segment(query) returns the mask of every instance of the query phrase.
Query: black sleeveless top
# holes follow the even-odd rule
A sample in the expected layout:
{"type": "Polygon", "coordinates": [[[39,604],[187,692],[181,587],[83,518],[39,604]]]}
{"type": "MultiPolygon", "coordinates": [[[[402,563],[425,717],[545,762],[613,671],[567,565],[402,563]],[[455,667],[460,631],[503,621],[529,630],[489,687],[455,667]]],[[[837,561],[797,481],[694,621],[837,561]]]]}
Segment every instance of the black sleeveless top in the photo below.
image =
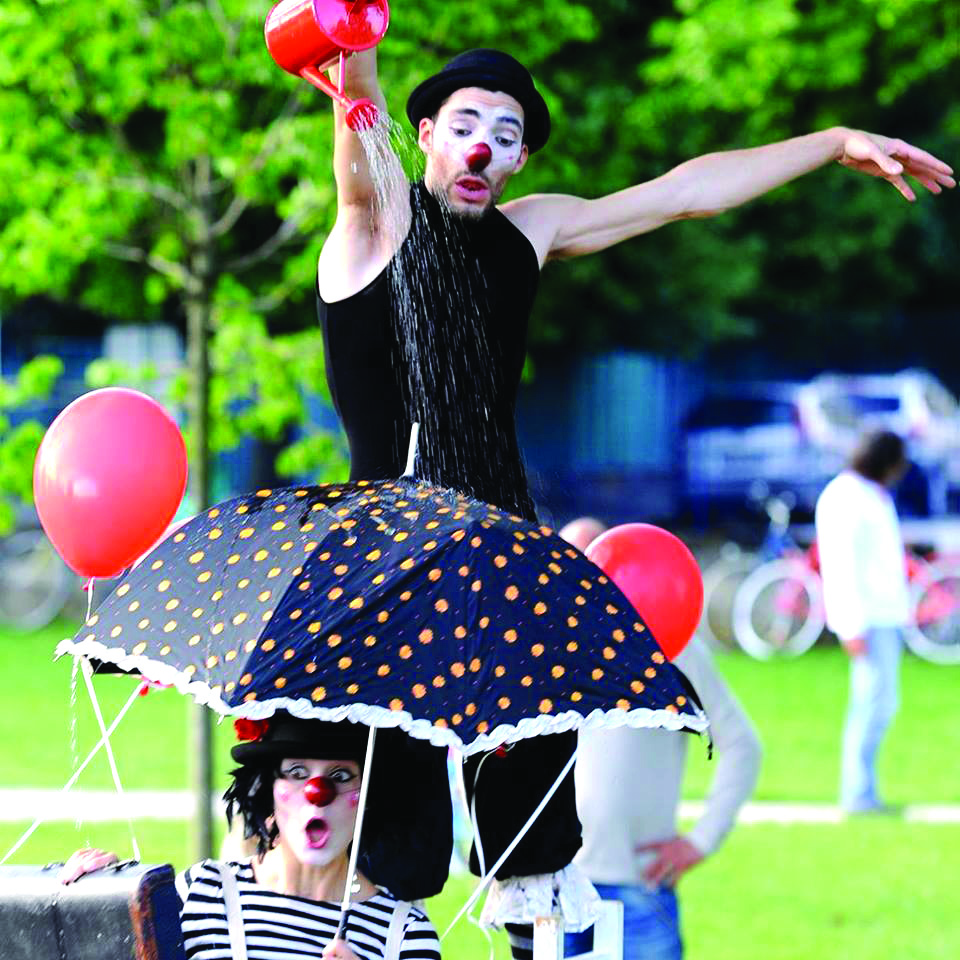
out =
{"type": "Polygon", "coordinates": [[[395,478],[405,472],[412,421],[420,423],[415,475],[438,485],[451,487],[528,519],[536,519],[516,436],[515,406],[526,350],[528,324],[539,277],[539,262],[530,241],[496,209],[477,222],[453,216],[419,182],[411,188],[412,224],[402,247],[381,274],[360,292],[342,301],[327,304],[317,293],[318,315],[323,332],[327,378],[334,405],[347,434],[351,459],[351,479],[395,478]]]}

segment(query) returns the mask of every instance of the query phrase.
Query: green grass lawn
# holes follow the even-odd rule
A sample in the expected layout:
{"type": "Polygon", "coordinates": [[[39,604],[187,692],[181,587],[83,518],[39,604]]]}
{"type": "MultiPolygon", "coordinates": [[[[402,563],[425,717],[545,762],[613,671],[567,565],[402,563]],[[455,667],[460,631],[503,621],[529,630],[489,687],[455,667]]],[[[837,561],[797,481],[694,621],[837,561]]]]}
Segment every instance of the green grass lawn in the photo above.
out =
{"type": "MultiPolygon", "coordinates": [[[[682,882],[682,903],[690,960],[952,960],[960,955],[960,917],[953,899],[960,870],[960,826],[865,819],[837,825],[739,825],[721,850],[682,882]]],[[[733,654],[718,658],[718,665],[751,714],[766,746],[757,800],[834,802],[838,746],[846,695],[847,667],[844,653],[829,645],[795,661],[763,664],[733,654]]],[[[0,689],[4,710],[0,781],[4,785],[60,787],[71,774],[70,726],[75,711],[81,756],[96,739],[96,726],[81,680],[74,712],[71,707],[70,662],[52,662],[53,647],[74,625],[62,624],[34,636],[0,636],[0,689]]],[[[903,707],[884,749],[880,774],[890,801],[906,803],[960,803],[960,671],[907,658],[903,666],[903,707]]],[[[189,707],[175,691],[159,691],[137,700],[113,740],[125,787],[180,788],[187,784],[189,707]]],[[[43,825],[14,859],[21,864],[56,861],[86,842],[129,854],[130,844],[127,824],[76,825],[62,822],[43,825]]],[[[187,865],[189,847],[186,824],[143,821],[136,826],[144,860],[187,865]]],[[[459,960],[487,958],[486,940],[470,923],[462,922],[444,944],[445,956],[459,960]]],[[[428,903],[433,921],[441,931],[470,893],[470,877],[452,877],[444,894],[428,903]]],[[[697,742],[692,741],[686,797],[701,798],[714,768],[697,742]]],[[[108,722],[130,694],[131,680],[104,676],[95,682],[108,722]]],[[[216,729],[217,781],[223,784],[233,730],[228,722],[216,729]]],[[[112,779],[102,756],[84,773],[78,787],[109,787],[112,779]]],[[[0,855],[25,829],[28,822],[0,824],[0,855]]],[[[496,938],[497,960],[508,958],[502,936],[496,938]]]]}

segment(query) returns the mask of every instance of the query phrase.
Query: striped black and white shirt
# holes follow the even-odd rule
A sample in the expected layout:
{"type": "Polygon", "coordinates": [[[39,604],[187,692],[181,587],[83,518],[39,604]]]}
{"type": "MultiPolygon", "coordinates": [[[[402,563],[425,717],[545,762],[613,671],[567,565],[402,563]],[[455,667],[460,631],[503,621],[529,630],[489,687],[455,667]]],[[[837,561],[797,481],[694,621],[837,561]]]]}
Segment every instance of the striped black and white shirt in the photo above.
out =
{"type": "MultiPolygon", "coordinates": [[[[226,864],[236,877],[249,960],[316,960],[335,934],[340,915],[340,903],[318,901],[275,892],[257,884],[250,861],[231,862],[226,864]]],[[[177,887],[181,902],[181,919],[187,960],[232,960],[222,886],[218,867],[205,860],[177,876],[177,887]]],[[[388,931],[399,901],[388,892],[380,890],[371,899],[351,904],[342,936],[361,960],[383,960],[388,931]]],[[[405,923],[398,960],[440,960],[440,948],[436,933],[426,914],[412,906],[405,923]]]]}

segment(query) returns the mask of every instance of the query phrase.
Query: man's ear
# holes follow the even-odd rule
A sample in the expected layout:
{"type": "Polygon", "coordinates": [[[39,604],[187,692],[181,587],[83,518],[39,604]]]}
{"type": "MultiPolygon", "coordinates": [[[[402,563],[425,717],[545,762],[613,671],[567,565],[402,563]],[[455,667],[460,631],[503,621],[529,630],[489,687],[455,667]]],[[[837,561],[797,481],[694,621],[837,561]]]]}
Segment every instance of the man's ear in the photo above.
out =
{"type": "Polygon", "coordinates": [[[420,120],[418,127],[418,143],[421,149],[425,153],[429,153],[432,148],[432,141],[434,126],[433,118],[425,117],[420,120]]]}

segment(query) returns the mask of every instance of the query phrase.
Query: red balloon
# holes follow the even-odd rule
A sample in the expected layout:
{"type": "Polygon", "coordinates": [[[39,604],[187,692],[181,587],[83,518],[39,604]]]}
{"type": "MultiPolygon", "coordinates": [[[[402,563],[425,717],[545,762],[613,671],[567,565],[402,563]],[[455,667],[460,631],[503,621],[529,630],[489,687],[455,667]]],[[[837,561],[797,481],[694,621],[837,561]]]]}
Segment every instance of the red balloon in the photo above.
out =
{"type": "Polygon", "coordinates": [[[42,440],[35,461],[33,483],[36,508],[44,530],[61,557],[75,572],[85,577],[112,577],[118,575],[153,545],[165,530],[179,507],[186,489],[187,463],[184,440],[176,423],[161,405],[144,393],[124,388],[107,388],[90,392],[74,400],[56,417],[42,440]]]}
{"type": "Polygon", "coordinates": [[[629,523],[609,529],[587,547],[586,556],[601,568],[623,592],[643,618],[665,655],[672,660],[682,651],[692,636],[699,622],[703,604],[703,580],[697,563],[691,552],[681,540],[664,529],[644,523],[629,523]]]}

